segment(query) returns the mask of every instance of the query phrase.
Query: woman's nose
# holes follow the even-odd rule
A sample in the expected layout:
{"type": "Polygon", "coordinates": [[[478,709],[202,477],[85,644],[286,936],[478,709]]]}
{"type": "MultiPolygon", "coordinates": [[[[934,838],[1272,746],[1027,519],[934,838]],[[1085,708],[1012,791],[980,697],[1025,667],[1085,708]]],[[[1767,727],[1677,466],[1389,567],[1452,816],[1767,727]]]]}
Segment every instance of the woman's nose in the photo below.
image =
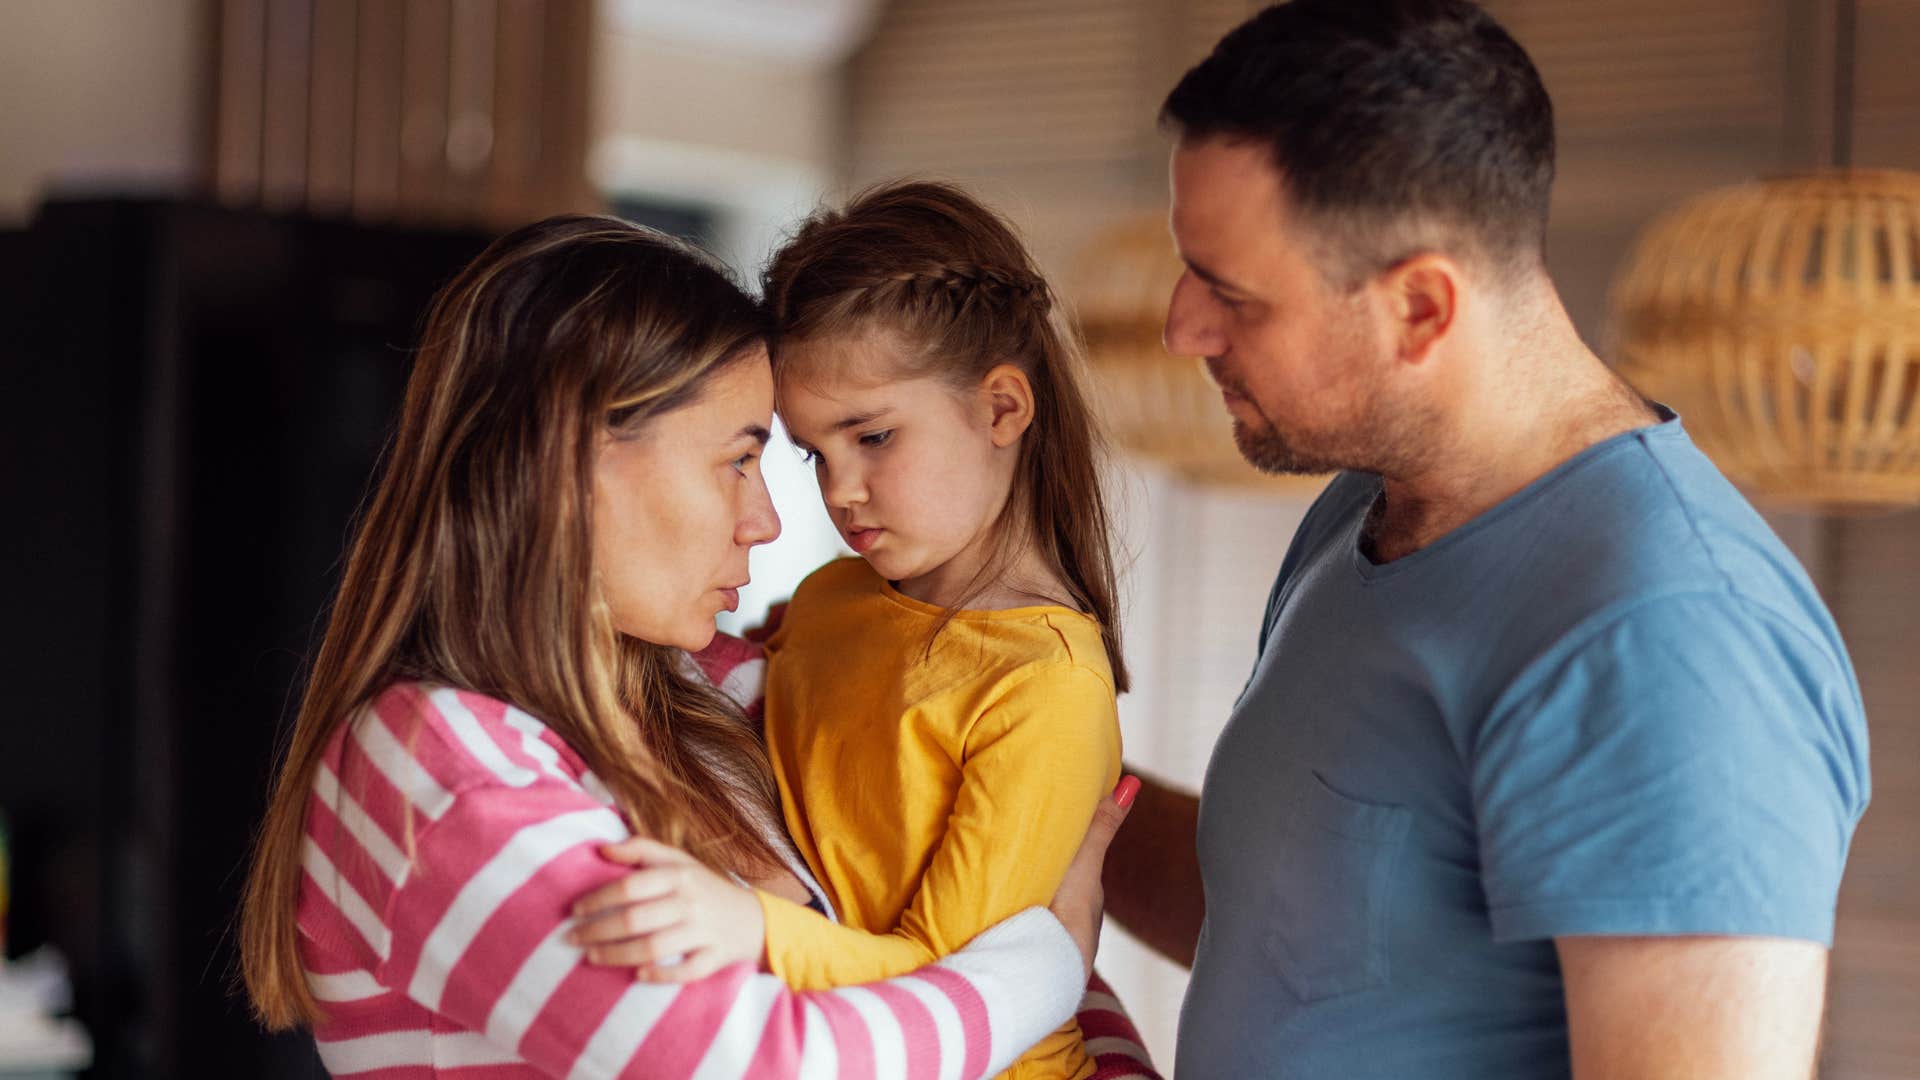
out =
{"type": "Polygon", "coordinates": [[[770,542],[780,536],[781,524],[763,477],[756,471],[754,475],[754,482],[745,507],[736,527],[735,543],[750,547],[770,542]]]}

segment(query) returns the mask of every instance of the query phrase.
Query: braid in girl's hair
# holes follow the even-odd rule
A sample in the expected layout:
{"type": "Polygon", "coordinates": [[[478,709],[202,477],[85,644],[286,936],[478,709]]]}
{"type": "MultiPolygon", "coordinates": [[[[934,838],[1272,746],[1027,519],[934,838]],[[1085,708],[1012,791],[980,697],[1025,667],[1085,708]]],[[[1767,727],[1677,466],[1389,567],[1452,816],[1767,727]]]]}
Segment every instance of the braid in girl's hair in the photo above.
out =
{"type": "Polygon", "coordinates": [[[1047,284],[1010,225],[955,186],[929,181],[886,183],[859,194],[842,210],[817,212],[775,256],[763,277],[763,295],[777,328],[772,354],[777,374],[784,364],[781,343],[889,331],[912,345],[899,373],[904,378],[937,376],[964,390],[1001,362],[1019,365],[1034,390],[1035,418],[1022,443],[1012,496],[998,534],[999,549],[967,591],[974,594],[1004,570],[1016,540],[1028,539],[1072,595],[1060,598],[1100,623],[1117,691],[1130,685],[1122,654],[1110,517],[1099,471],[1102,443],[1085,389],[1081,351],[1047,284]]]}

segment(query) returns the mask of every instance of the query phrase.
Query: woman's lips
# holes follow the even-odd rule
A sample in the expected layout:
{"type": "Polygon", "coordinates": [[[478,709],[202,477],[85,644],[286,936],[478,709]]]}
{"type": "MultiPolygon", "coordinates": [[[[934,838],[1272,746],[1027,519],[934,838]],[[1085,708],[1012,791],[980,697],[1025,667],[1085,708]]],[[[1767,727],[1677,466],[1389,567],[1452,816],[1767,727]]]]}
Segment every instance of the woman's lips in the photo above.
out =
{"type": "Polygon", "coordinates": [[[739,589],[731,586],[720,590],[721,594],[725,601],[725,610],[729,612],[737,611],[739,604],[739,589]]]}
{"type": "Polygon", "coordinates": [[[846,534],[847,542],[856,554],[863,554],[873,546],[879,539],[883,530],[877,528],[850,529],[846,534]]]}

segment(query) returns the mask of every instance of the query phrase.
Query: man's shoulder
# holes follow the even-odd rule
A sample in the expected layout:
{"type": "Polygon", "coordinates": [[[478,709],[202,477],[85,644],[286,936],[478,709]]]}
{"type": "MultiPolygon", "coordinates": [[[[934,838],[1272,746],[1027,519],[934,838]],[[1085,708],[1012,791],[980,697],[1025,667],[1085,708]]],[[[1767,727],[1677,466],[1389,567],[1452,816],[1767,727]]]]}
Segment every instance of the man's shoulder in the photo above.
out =
{"type": "Polygon", "coordinates": [[[1753,507],[1675,424],[1639,431],[1573,471],[1531,509],[1529,555],[1516,556],[1539,585],[1551,581],[1567,602],[1595,614],[1661,596],[1688,592],[1701,599],[1722,595],[1734,611],[1767,611],[1817,633],[1829,620],[1801,565],[1753,507]]]}
{"type": "Polygon", "coordinates": [[[1737,680],[1795,685],[1793,693],[1827,697],[1843,712],[1857,696],[1849,660],[1832,618],[1800,563],[1754,508],[1674,423],[1633,433],[1572,472],[1534,505],[1510,557],[1517,588],[1533,599],[1514,614],[1509,697],[1537,678],[1561,681],[1565,666],[1596,650],[1606,655],[1605,670],[1629,674],[1667,670],[1706,686],[1737,680]]]}
{"type": "Polygon", "coordinates": [[[1474,630],[1472,648],[1483,660],[1473,681],[1475,701],[1490,702],[1510,694],[1532,674],[1547,670],[1588,642],[1609,641],[1618,649],[1636,642],[1673,641],[1682,658],[1750,646],[1799,658],[1802,669],[1847,684],[1851,670],[1831,616],[1796,558],[1747,501],[1698,450],[1676,422],[1631,433],[1594,448],[1514,499],[1489,525],[1487,543],[1468,545],[1468,557],[1448,567],[1431,596],[1474,630]]]}

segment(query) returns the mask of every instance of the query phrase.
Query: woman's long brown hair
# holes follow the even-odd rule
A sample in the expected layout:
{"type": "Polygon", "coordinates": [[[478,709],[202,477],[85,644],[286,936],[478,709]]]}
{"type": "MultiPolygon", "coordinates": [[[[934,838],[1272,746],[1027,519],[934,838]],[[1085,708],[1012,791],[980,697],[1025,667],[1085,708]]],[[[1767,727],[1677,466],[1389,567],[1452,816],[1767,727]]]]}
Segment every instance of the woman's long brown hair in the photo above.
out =
{"type": "Polygon", "coordinates": [[[780,820],[770,770],[758,737],[726,699],[688,672],[684,653],[617,634],[596,586],[591,563],[593,464],[601,438],[636,431],[652,418],[694,401],[713,373],[758,355],[767,330],[762,310],[712,261],[686,245],[615,219],[569,215],[527,226],[496,241],[438,294],[426,322],[385,469],[357,529],[257,843],[242,912],[241,971],[259,1018],[272,1029],[312,1023],[320,1016],[298,958],[296,916],[306,811],[318,766],[331,739],[393,681],[415,679],[486,693],[536,716],[577,751],[614,796],[635,831],[679,844],[717,867],[752,873],[778,864],[753,819],[780,820]]]}
{"type": "Polygon", "coordinates": [[[1011,227],[991,210],[953,185],[924,180],[881,184],[855,197],[843,210],[817,212],[775,256],[763,277],[764,299],[775,322],[774,369],[784,378],[781,342],[848,337],[879,330],[896,334],[910,354],[899,359],[901,377],[937,376],[958,389],[972,389],[997,364],[1014,363],[1026,374],[1034,394],[1035,418],[1023,439],[1011,497],[996,535],[996,549],[966,591],[974,596],[1005,569],[1018,545],[1029,542],[1070,594],[1063,600],[1094,618],[1101,628],[1117,691],[1130,686],[1122,653],[1110,516],[1099,468],[1103,443],[1084,386],[1082,350],[1043,277],[1011,227]]]}

